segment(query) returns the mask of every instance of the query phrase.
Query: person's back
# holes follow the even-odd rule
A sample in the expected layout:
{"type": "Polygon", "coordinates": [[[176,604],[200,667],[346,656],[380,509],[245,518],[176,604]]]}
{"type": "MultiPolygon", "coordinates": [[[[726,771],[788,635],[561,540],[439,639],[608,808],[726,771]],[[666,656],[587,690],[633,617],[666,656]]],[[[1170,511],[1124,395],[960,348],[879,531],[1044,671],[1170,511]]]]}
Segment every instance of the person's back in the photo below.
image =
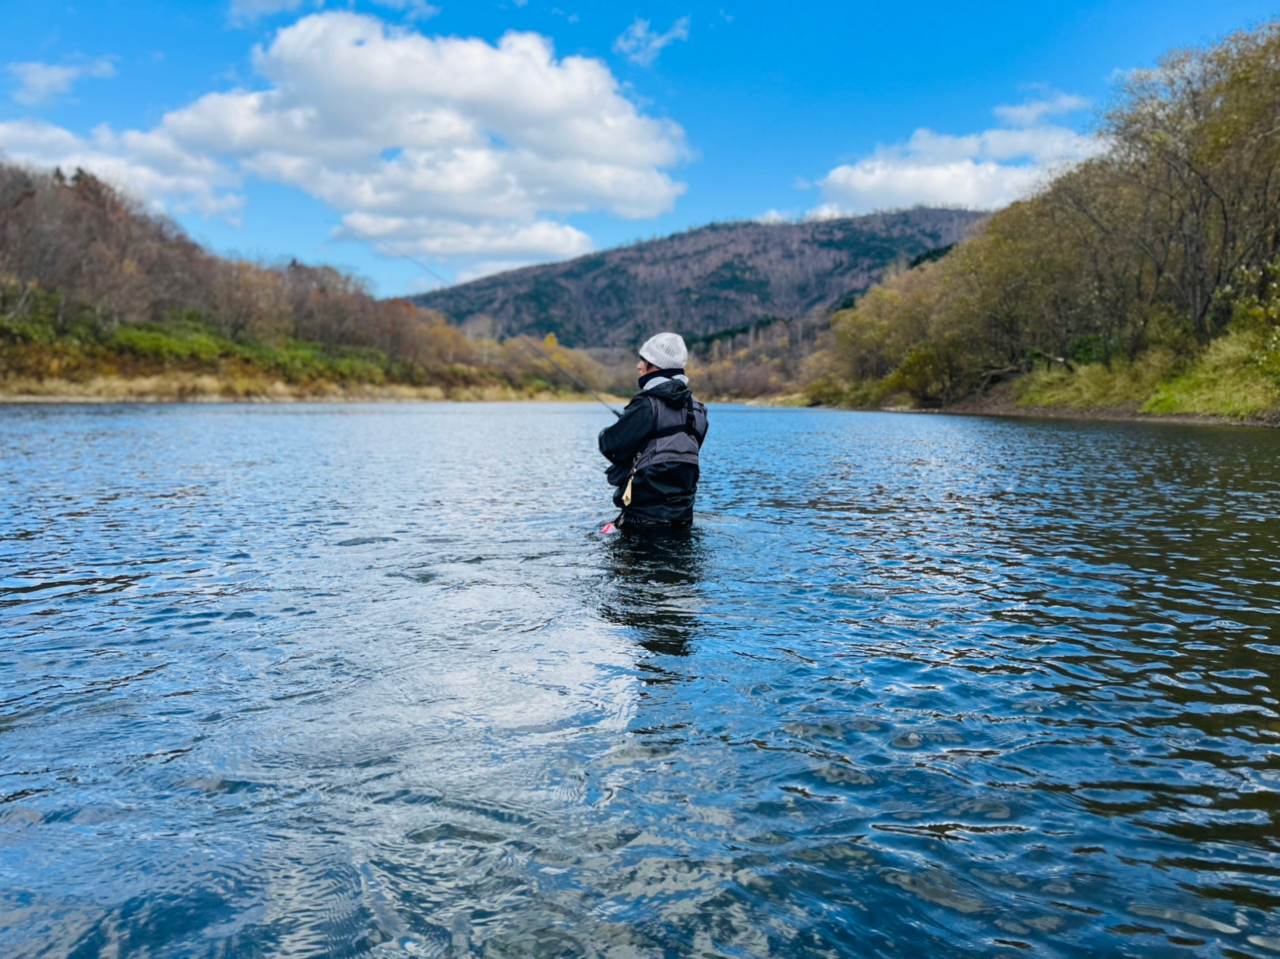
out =
{"type": "Polygon", "coordinates": [[[700,478],[699,452],[708,428],[706,407],[691,393],[684,370],[687,353],[683,339],[674,333],[661,333],[649,339],[639,351],[640,392],[631,400],[618,422],[599,433],[599,450],[611,463],[606,476],[615,489],[614,502],[621,511],[617,525],[635,526],[679,526],[692,522],[697,485],[700,478]]]}

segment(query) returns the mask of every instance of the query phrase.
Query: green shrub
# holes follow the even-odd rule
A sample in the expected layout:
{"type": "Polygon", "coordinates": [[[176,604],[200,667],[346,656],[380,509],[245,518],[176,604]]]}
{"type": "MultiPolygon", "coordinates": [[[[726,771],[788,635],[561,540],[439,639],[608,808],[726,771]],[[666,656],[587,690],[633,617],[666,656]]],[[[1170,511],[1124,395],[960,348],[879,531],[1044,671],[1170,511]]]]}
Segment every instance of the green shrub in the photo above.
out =
{"type": "Polygon", "coordinates": [[[177,363],[193,363],[208,364],[236,352],[234,345],[200,326],[183,323],[172,327],[153,325],[123,325],[103,344],[109,349],[134,356],[140,359],[156,361],[165,366],[177,363]]]}

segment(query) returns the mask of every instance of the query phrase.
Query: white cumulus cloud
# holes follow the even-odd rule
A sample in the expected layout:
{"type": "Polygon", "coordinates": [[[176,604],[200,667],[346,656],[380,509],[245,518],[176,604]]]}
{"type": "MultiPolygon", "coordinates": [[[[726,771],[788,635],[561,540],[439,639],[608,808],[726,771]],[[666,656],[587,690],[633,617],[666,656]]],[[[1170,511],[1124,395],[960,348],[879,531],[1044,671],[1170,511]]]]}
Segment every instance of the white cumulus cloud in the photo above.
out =
{"type": "MultiPolygon", "coordinates": [[[[330,205],[353,232],[420,255],[531,260],[575,255],[591,248],[590,237],[561,221],[571,213],[601,209],[629,219],[667,212],[685,188],[665,171],[687,157],[684,135],[678,125],[641,114],[603,62],[579,56],[556,57],[549,39],[533,33],[507,33],[495,45],[479,39],[427,36],[412,30],[391,28],[376,18],[341,11],[310,15],[278,32],[268,47],[256,49],[253,63],[264,88],[208,94],[166,115],[151,131],[99,132],[89,141],[67,141],[66,155],[94,156],[132,171],[128,182],[172,203],[176,181],[158,190],[145,187],[144,167],[169,176],[204,173],[185,201],[190,208],[215,209],[249,176],[292,185],[330,205]]],[[[36,151],[31,138],[0,126],[0,150],[44,163],[70,163],[52,146],[36,151]]]]}
{"type": "Polygon", "coordinates": [[[240,181],[236,174],[213,159],[184,152],[165,137],[134,131],[117,134],[104,126],[95,129],[89,137],[81,137],[55,125],[39,121],[23,120],[0,123],[0,155],[46,167],[61,166],[66,172],[82,167],[148,201],[153,209],[216,215],[231,215],[243,205],[243,198],[234,192],[240,181]]]}
{"type": "Polygon", "coordinates": [[[22,105],[35,106],[69,92],[76,81],[83,77],[106,78],[114,76],[116,71],[112,59],[103,57],[80,65],[54,65],[37,62],[10,63],[6,68],[18,81],[18,87],[12,94],[12,99],[22,105]]]}
{"type": "Polygon", "coordinates": [[[573,227],[545,220],[521,224],[505,222],[482,222],[470,223],[419,216],[385,216],[356,212],[344,217],[340,234],[370,240],[383,254],[435,257],[528,255],[532,253],[559,258],[566,258],[589,252],[592,246],[590,236],[573,227]]]}
{"type": "Polygon", "coordinates": [[[1088,105],[1083,98],[1066,94],[1059,94],[1020,105],[996,107],[994,114],[1008,126],[962,135],[941,134],[924,128],[916,130],[906,142],[877,149],[871,156],[834,168],[817,183],[825,202],[810,212],[813,217],[837,216],[920,204],[989,209],[1000,207],[1028,194],[1055,169],[1086,159],[1101,150],[1100,141],[1060,126],[1042,122],[1046,116],[1077,111],[1088,105]]]}
{"type": "Polygon", "coordinates": [[[655,61],[663,49],[676,40],[688,40],[691,17],[685,16],[675,21],[670,29],[664,33],[654,33],[651,29],[651,22],[638,17],[616,40],[613,47],[614,51],[623,55],[636,64],[647,67],[655,61]]]}

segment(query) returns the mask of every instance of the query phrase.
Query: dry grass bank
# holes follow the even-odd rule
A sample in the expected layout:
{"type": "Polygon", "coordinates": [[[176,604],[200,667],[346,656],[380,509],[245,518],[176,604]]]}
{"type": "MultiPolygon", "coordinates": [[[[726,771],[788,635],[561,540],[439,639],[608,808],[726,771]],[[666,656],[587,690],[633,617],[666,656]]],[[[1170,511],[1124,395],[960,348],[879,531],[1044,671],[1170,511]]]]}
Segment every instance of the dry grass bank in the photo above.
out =
{"type": "Polygon", "coordinates": [[[0,378],[0,402],[39,403],[78,402],[174,402],[406,401],[411,400],[434,401],[581,401],[589,398],[576,392],[529,388],[519,389],[505,385],[416,386],[405,384],[344,384],[321,380],[298,384],[270,378],[225,377],[204,373],[171,371],[145,376],[99,376],[81,380],[16,377],[0,378]]]}
{"type": "Polygon", "coordinates": [[[1019,397],[1017,382],[998,385],[986,393],[973,395],[936,412],[947,414],[996,416],[1036,419],[1061,419],[1132,422],[1158,422],[1211,425],[1280,427],[1280,409],[1263,409],[1244,415],[1187,411],[1154,411],[1144,408],[1144,404],[1136,401],[1122,401],[1109,405],[1084,405],[1068,403],[1028,403],[1019,397]]]}

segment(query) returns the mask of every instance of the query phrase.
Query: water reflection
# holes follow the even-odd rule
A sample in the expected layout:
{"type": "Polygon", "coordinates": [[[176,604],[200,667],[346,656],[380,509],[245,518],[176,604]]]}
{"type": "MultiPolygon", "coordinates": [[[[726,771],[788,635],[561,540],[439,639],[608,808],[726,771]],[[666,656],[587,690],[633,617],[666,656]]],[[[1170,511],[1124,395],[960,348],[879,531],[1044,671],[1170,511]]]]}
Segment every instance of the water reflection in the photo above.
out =
{"type": "Polygon", "coordinates": [[[696,526],[676,529],[628,531],[612,536],[602,555],[604,568],[608,575],[608,594],[599,606],[602,618],[635,631],[643,648],[657,655],[689,657],[699,631],[699,615],[704,603],[702,582],[707,561],[707,546],[702,528],[696,526]]]}

